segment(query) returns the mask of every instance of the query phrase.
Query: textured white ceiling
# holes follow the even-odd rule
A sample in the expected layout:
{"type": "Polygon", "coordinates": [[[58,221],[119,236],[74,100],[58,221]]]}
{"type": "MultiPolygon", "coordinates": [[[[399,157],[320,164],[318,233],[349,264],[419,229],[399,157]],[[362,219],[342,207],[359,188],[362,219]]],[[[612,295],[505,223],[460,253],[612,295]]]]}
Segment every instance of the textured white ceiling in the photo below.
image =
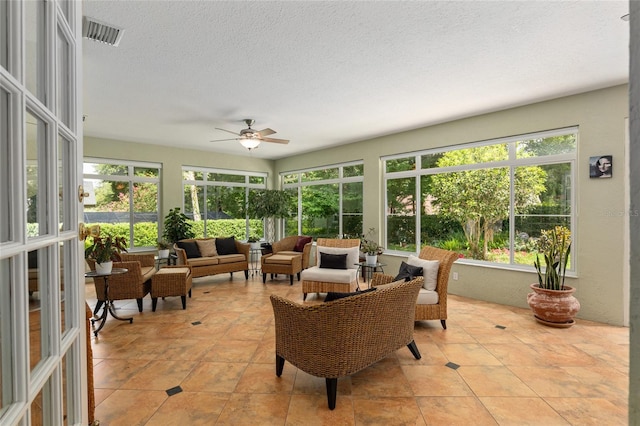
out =
{"type": "Polygon", "coordinates": [[[629,23],[619,18],[628,12],[627,1],[342,1],[145,1],[83,0],[85,15],[126,29],[118,48],[84,39],[84,135],[248,155],[237,141],[208,142],[233,136],[214,127],[238,131],[244,127],[243,118],[256,119],[255,130],[269,127],[277,131],[272,137],[292,140],[289,145],[263,144],[251,154],[255,157],[275,159],[459,118],[628,82],[629,23]]]}

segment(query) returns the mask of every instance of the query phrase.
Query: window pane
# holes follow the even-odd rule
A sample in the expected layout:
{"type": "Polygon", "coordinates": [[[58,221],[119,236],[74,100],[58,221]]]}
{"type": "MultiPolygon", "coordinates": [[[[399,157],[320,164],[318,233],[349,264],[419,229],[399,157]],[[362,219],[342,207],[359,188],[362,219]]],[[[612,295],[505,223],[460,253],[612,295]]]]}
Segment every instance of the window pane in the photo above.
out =
{"type": "Polygon", "coordinates": [[[71,115],[70,108],[71,103],[69,101],[73,94],[71,90],[72,85],[70,80],[72,75],[70,68],[71,68],[70,44],[61,28],[58,26],[57,33],[57,81],[58,85],[57,90],[57,114],[61,121],[68,127],[70,127],[70,119],[71,115]]]}
{"type": "Polygon", "coordinates": [[[246,235],[246,215],[244,210],[246,189],[241,187],[211,186],[207,186],[207,214],[209,219],[207,222],[206,235],[211,237],[220,236],[234,236],[238,239],[245,239],[249,236],[246,235]]]}
{"type": "Polygon", "coordinates": [[[61,333],[62,335],[69,330],[73,324],[70,310],[65,309],[66,302],[65,293],[65,283],[67,283],[67,287],[71,281],[72,274],[71,259],[72,248],[71,245],[76,243],[73,241],[66,241],[60,244],[60,250],[58,268],[58,274],[60,281],[58,288],[60,295],[61,307],[60,305],[61,313],[60,317],[61,319],[61,333]]]}
{"type": "Polygon", "coordinates": [[[360,164],[356,165],[350,166],[345,166],[343,169],[343,177],[347,177],[364,176],[364,164],[360,164]]]}
{"type": "Polygon", "coordinates": [[[289,210],[291,213],[291,217],[284,219],[285,225],[285,236],[295,235],[299,235],[298,226],[299,215],[298,208],[298,188],[289,189],[285,189],[291,194],[290,199],[290,205],[289,210]]]}
{"type": "Polygon", "coordinates": [[[295,173],[296,174],[289,174],[283,175],[283,184],[293,184],[298,183],[299,174],[295,173]]]}
{"type": "Polygon", "coordinates": [[[322,237],[335,238],[339,233],[339,223],[338,219],[339,209],[339,188],[337,184],[331,184],[329,185],[315,185],[302,187],[302,231],[304,235],[309,235],[315,238],[322,237]]]}
{"type": "Polygon", "coordinates": [[[576,148],[576,134],[566,134],[568,135],[563,135],[544,138],[539,138],[520,141],[516,142],[516,154],[517,158],[526,158],[575,152],[576,148]]]}
{"type": "Polygon", "coordinates": [[[133,199],[134,207],[133,211],[134,229],[134,240],[130,247],[155,247],[158,236],[158,185],[155,183],[134,183],[133,188],[133,199]]]}
{"type": "Polygon", "coordinates": [[[194,171],[190,171],[186,170],[188,171],[183,171],[183,180],[192,180],[190,181],[197,180],[202,181],[203,179],[203,174],[202,172],[194,171]]]}
{"type": "Polygon", "coordinates": [[[46,105],[45,90],[45,80],[46,71],[45,67],[46,63],[45,58],[45,2],[41,0],[30,1],[24,2],[25,20],[25,29],[24,33],[26,37],[25,44],[25,57],[26,61],[25,65],[26,85],[27,89],[46,105]]]}
{"type": "Polygon", "coordinates": [[[207,176],[208,181],[224,182],[245,183],[245,176],[243,175],[230,174],[216,173],[208,173],[208,178],[207,176]]]}
{"type": "Polygon", "coordinates": [[[421,205],[421,232],[420,237],[421,245],[429,245],[443,248],[461,253],[465,252],[466,246],[466,239],[462,227],[459,222],[453,220],[446,215],[441,213],[438,207],[434,203],[435,197],[432,185],[432,175],[423,175],[420,182],[421,194],[420,207],[421,205]]]}
{"type": "Polygon", "coordinates": [[[249,183],[252,184],[260,184],[264,185],[266,182],[265,177],[261,176],[249,176],[249,183]]]}
{"type": "Polygon", "coordinates": [[[158,168],[138,167],[134,167],[134,176],[143,177],[149,177],[158,178],[159,176],[159,170],[158,168]]]}
{"type": "Polygon", "coordinates": [[[386,246],[388,250],[415,251],[416,210],[415,197],[415,178],[402,178],[400,179],[389,179],[387,182],[387,204],[386,208],[387,220],[387,241],[386,246]]]}
{"type": "Polygon", "coordinates": [[[41,310],[48,284],[47,276],[48,252],[46,248],[42,248],[28,252],[28,298],[30,349],[30,368],[33,370],[41,360],[47,356],[50,347],[46,331],[42,324],[42,312],[41,310]]]}
{"type": "Polygon", "coordinates": [[[73,197],[75,195],[71,187],[72,175],[69,164],[71,160],[72,151],[71,146],[71,142],[62,136],[58,136],[58,151],[57,164],[59,217],[58,222],[61,230],[70,230],[72,226],[70,221],[70,217],[65,217],[65,204],[69,202],[69,197],[73,197]]]}
{"type": "Polygon", "coordinates": [[[123,165],[112,164],[96,163],[84,163],[84,174],[94,174],[110,176],[128,176],[128,167],[123,165]]]}
{"type": "Polygon", "coordinates": [[[91,206],[85,203],[84,217],[87,225],[99,224],[101,228],[101,233],[105,235],[118,236],[124,237],[130,247],[130,205],[129,183],[124,181],[116,181],[92,179],[88,179],[84,181],[93,188],[95,196],[95,204],[91,206]]]}
{"type": "Polygon", "coordinates": [[[343,184],[342,204],[343,210],[343,225],[342,234],[348,236],[348,237],[359,238],[362,233],[363,219],[362,220],[363,200],[362,196],[363,192],[363,182],[356,182],[343,184]]]}
{"type": "Polygon", "coordinates": [[[13,269],[13,263],[12,259],[1,259],[0,262],[0,386],[0,417],[5,412],[7,408],[13,401],[13,397],[12,392],[13,388],[12,384],[13,380],[12,373],[12,354],[11,333],[13,328],[11,311],[13,304],[13,297],[10,286],[13,269]]]}
{"type": "Polygon", "coordinates": [[[204,219],[203,214],[206,215],[206,210],[204,200],[204,187],[193,185],[184,185],[184,214],[193,221],[192,231],[193,230],[196,238],[201,238],[205,236],[204,223],[204,219]]]}
{"type": "Polygon", "coordinates": [[[332,179],[336,179],[339,177],[339,173],[338,168],[332,168],[326,169],[303,172],[301,177],[303,182],[307,182],[314,181],[332,179]]]}
{"type": "Polygon", "coordinates": [[[497,145],[492,145],[449,151],[445,153],[437,160],[436,165],[438,167],[444,167],[465,165],[478,164],[499,161],[504,161],[508,159],[508,151],[507,144],[495,144],[497,145]]]}
{"type": "Polygon", "coordinates": [[[8,56],[9,44],[8,46],[9,40],[8,35],[9,33],[10,25],[8,17],[8,2],[3,0],[0,4],[0,66],[6,69],[9,69],[8,56]]]}
{"type": "Polygon", "coordinates": [[[406,158],[397,159],[391,160],[387,160],[385,163],[385,171],[388,173],[394,172],[403,171],[415,170],[415,157],[408,157],[406,158]]]}
{"type": "Polygon", "coordinates": [[[47,166],[48,150],[46,144],[46,139],[47,127],[46,123],[27,111],[26,116],[26,127],[27,157],[26,161],[27,177],[27,232],[29,237],[44,235],[48,233],[46,217],[47,209],[47,189],[48,179],[47,166]]]}
{"type": "Polygon", "coordinates": [[[11,144],[9,139],[10,133],[9,119],[10,103],[10,97],[9,93],[0,87],[0,201],[0,233],[0,242],[11,241],[13,238],[11,226],[14,220],[12,213],[12,197],[9,196],[10,192],[10,188],[14,187],[10,167],[12,156],[11,144]]]}

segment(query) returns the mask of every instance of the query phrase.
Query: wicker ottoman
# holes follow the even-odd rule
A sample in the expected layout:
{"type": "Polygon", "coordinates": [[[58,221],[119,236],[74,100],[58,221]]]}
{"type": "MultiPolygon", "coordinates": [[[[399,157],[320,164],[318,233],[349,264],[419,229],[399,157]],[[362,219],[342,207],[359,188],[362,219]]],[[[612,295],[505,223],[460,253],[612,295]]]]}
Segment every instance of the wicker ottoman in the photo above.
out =
{"type": "Polygon", "coordinates": [[[166,266],[157,271],[152,278],[151,283],[152,312],[156,312],[157,301],[158,297],[163,297],[180,296],[182,301],[182,307],[186,310],[186,297],[187,293],[191,298],[192,277],[190,268],[183,266],[166,266]]]}
{"type": "Polygon", "coordinates": [[[302,255],[291,255],[269,254],[261,257],[261,267],[263,275],[263,283],[266,283],[266,276],[268,273],[273,274],[286,274],[290,276],[290,285],[293,285],[293,275],[297,274],[298,281],[300,281],[300,273],[302,269],[302,255]]]}

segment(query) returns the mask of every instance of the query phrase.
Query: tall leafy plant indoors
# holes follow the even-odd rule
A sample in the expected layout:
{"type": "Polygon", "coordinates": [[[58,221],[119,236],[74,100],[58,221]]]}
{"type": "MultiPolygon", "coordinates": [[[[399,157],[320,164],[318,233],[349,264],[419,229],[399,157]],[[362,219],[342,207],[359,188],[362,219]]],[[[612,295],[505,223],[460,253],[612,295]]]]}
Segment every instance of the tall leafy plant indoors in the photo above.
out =
{"type": "Polygon", "coordinates": [[[550,230],[543,230],[540,238],[537,243],[539,252],[536,256],[534,263],[538,276],[539,287],[544,289],[553,290],[565,290],[565,277],[571,249],[571,233],[568,228],[561,226],[557,226],[550,230]],[[544,273],[542,270],[539,253],[542,253],[545,264],[544,273]]]}
{"type": "Polygon", "coordinates": [[[192,229],[192,225],[188,221],[188,217],[181,212],[179,207],[177,207],[170,210],[169,213],[165,216],[164,223],[163,239],[173,243],[183,239],[194,238],[195,234],[192,229]]]}
{"type": "Polygon", "coordinates": [[[289,207],[291,200],[291,193],[284,190],[271,190],[265,189],[259,190],[251,191],[249,195],[248,206],[247,210],[250,218],[261,219],[265,219],[266,223],[266,238],[268,242],[273,242],[275,238],[275,219],[290,217],[289,207]]]}

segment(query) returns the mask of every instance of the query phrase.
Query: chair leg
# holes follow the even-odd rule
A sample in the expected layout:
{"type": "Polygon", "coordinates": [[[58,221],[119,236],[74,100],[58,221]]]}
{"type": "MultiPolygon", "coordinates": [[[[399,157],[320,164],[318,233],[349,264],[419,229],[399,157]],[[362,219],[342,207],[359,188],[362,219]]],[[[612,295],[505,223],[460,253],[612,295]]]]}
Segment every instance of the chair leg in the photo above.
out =
{"type": "Polygon", "coordinates": [[[447,329],[446,325],[446,321],[445,319],[441,319],[441,322],[443,329],[447,329]]]}
{"type": "Polygon", "coordinates": [[[190,288],[188,293],[189,297],[190,298],[191,298],[192,292],[192,291],[190,288]]]}
{"type": "Polygon", "coordinates": [[[139,312],[142,312],[143,308],[143,302],[142,298],[136,298],[139,312]]]}
{"type": "Polygon", "coordinates": [[[292,274],[288,277],[290,277],[290,285],[293,285],[293,274],[292,274]]]}
{"type": "Polygon", "coordinates": [[[184,311],[186,308],[186,296],[181,296],[182,306],[184,311]]]}
{"type": "Polygon", "coordinates": [[[337,378],[326,378],[326,386],[328,402],[328,406],[330,410],[334,410],[336,405],[337,385],[337,378]]]}
{"type": "Polygon", "coordinates": [[[276,354],[276,373],[277,377],[280,377],[283,371],[284,364],[285,360],[284,358],[276,354]]]}
{"type": "Polygon", "coordinates": [[[421,355],[415,342],[415,341],[412,340],[407,346],[415,358],[416,359],[421,359],[421,355]]]}
{"type": "Polygon", "coordinates": [[[93,312],[94,314],[94,316],[98,314],[99,310],[102,306],[104,303],[104,301],[98,300],[93,312]]]}
{"type": "Polygon", "coordinates": [[[263,273],[263,284],[266,284],[266,278],[267,274],[265,273],[263,273]]]}
{"type": "Polygon", "coordinates": [[[247,270],[244,271],[245,277],[245,279],[248,279],[249,275],[249,271],[247,270]]]}
{"type": "Polygon", "coordinates": [[[233,279],[233,272],[230,272],[230,279],[233,279]]]}
{"type": "Polygon", "coordinates": [[[301,278],[301,274],[299,271],[297,274],[297,279],[299,282],[301,278]]]}
{"type": "Polygon", "coordinates": [[[305,301],[307,296],[307,293],[303,293],[303,301],[305,301]]]}
{"type": "Polygon", "coordinates": [[[158,298],[157,297],[153,297],[155,298],[152,298],[152,312],[155,312],[156,311],[157,303],[158,298]]]}

